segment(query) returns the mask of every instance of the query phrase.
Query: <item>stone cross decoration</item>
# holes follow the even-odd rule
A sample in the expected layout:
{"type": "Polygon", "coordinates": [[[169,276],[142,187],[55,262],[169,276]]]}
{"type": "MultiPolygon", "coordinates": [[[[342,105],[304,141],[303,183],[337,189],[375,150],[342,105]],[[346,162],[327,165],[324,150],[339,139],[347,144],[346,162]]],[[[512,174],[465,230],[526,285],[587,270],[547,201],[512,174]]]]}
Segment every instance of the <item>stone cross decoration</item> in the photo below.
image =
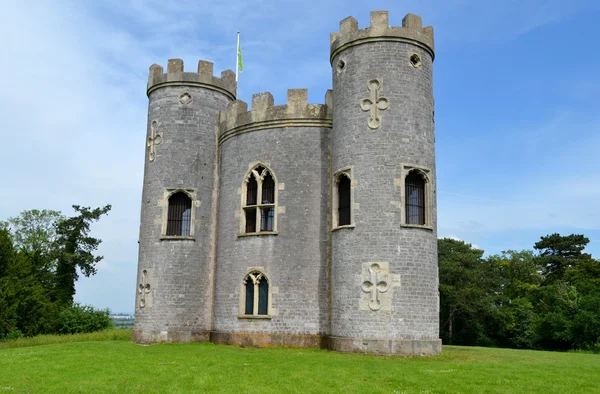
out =
{"type": "Polygon", "coordinates": [[[146,305],[146,300],[145,296],[151,291],[151,287],[147,280],[147,271],[143,269],[142,274],[141,282],[138,286],[138,292],[140,295],[140,308],[144,308],[146,305]]]}
{"type": "Polygon", "coordinates": [[[369,306],[371,310],[376,311],[381,308],[381,302],[379,299],[379,293],[383,293],[388,290],[389,286],[384,275],[380,275],[380,268],[379,264],[373,263],[369,268],[369,277],[362,284],[362,290],[366,293],[370,293],[371,297],[369,302],[369,306]]]}
{"type": "Polygon", "coordinates": [[[158,125],[156,120],[154,120],[151,124],[151,134],[148,138],[147,142],[147,146],[149,149],[149,161],[153,161],[155,157],[155,153],[156,145],[160,144],[162,140],[162,136],[161,134],[157,132],[157,127],[158,125]]]}
{"type": "Polygon", "coordinates": [[[377,79],[373,79],[368,82],[368,89],[370,92],[370,98],[366,98],[361,100],[360,104],[362,111],[370,111],[370,116],[368,120],[368,124],[369,128],[374,129],[379,128],[381,124],[381,120],[379,116],[379,111],[385,111],[389,106],[389,100],[384,97],[379,97],[379,91],[381,87],[381,82],[377,79]]]}

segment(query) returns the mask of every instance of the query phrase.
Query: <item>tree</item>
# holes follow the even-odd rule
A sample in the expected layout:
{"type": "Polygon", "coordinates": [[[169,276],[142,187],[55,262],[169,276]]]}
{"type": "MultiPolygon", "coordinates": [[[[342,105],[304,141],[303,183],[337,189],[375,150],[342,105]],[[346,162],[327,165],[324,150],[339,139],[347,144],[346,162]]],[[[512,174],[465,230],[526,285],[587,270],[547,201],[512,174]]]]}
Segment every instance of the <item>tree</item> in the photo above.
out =
{"type": "Polygon", "coordinates": [[[482,331],[481,321],[478,314],[486,309],[486,299],[489,294],[488,287],[490,277],[482,260],[483,251],[474,248],[465,242],[446,238],[438,240],[439,273],[440,287],[440,333],[451,345],[457,338],[459,344],[476,344],[479,335],[482,331]]]}
{"type": "Polygon", "coordinates": [[[565,274],[568,269],[575,267],[578,261],[591,259],[590,254],[582,253],[589,241],[588,237],[578,234],[573,234],[566,236],[562,236],[555,232],[554,234],[541,237],[541,240],[535,244],[534,249],[539,250],[539,260],[542,267],[542,274],[544,275],[546,283],[551,283],[563,279],[565,274]]]}
{"type": "Polygon", "coordinates": [[[99,220],[101,216],[108,213],[111,209],[111,205],[91,210],[90,207],[82,207],[73,204],[74,209],[79,215],[59,220],[56,231],[57,236],[53,246],[57,262],[56,270],[58,299],[62,305],[72,305],[75,289],[75,283],[78,278],[78,269],[87,277],[96,273],[95,265],[102,260],[104,256],[94,256],[93,252],[100,246],[101,240],[89,236],[90,224],[99,220]]]}
{"type": "Polygon", "coordinates": [[[506,251],[502,251],[500,255],[494,255],[487,258],[494,265],[498,267],[499,273],[503,280],[502,286],[504,295],[510,300],[518,298],[528,298],[532,291],[541,285],[543,278],[540,271],[541,269],[540,263],[532,251],[527,250],[519,251],[510,250],[506,251]]]}
{"type": "Polygon", "coordinates": [[[49,210],[25,210],[17,217],[9,218],[7,223],[11,230],[12,235],[15,248],[29,252],[37,251],[41,254],[49,254],[56,239],[56,228],[58,221],[65,217],[59,211],[49,210]]]}

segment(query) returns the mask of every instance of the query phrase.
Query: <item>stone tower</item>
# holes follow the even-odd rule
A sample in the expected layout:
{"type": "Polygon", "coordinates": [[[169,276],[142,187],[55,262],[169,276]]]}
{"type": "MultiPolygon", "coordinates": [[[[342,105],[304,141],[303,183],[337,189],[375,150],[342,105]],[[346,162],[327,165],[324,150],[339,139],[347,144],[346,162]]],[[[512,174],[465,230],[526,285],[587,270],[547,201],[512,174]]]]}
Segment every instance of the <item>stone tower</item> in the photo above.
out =
{"type": "Polygon", "coordinates": [[[434,147],[434,105],[432,84],[433,28],[422,27],[421,18],[408,13],[400,27],[389,27],[387,11],[375,11],[369,27],[361,30],[352,16],[341,21],[339,33],[332,33],[330,60],[333,71],[333,90],[325,92],[324,104],[309,104],[306,89],[288,89],[286,103],[278,106],[269,91],[253,95],[251,105],[235,99],[236,77],[230,70],[215,78],[212,63],[200,61],[197,73],[184,73],[182,60],[170,59],[166,75],[161,66],[151,66],[147,92],[149,101],[144,182],[143,188],[134,341],[141,343],[202,341],[249,346],[325,347],[336,351],[380,354],[431,355],[440,353],[435,156],[434,147]]]}
{"type": "Polygon", "coordinates": [[[438,354],[441,350],[438,322],[439,316],[434,139],[434,103],[432,86],[433,32],[431,27],[423,28],[420,16],[409,14],[403,19],[402,27],[389,27],[387,10],[371,12],[370,28],[359,29],[356,19],[349,17],[340,22],[340,32],[331,34],[331,63],[333,71],[332,173],[334,178],[333,202],[331,321],[330,346],[333,350],[385,354],[438,354]],[[341,203],[335,192],[344,181],[349,183],[350,220],[339,225],[336,209],[341,203]]]}
{"type": "Polygon", "coordinates": [[[170,59],[166,73],[156,64],[151,66],[147,91],[149,100],[147,136],[139,245],[138,283],[136,295],[136,319],[133,339],[137,342],[182,342],[208,340],[212,322],[212,289],[215,258],[216,182],[216,130],[218,115],[235,98],[236,86],[234,73],[229,70],[222,73],[220,78],[213,77],[213,63],[200,60],[197,73],[184,72],[182,59],[170,59]]]}

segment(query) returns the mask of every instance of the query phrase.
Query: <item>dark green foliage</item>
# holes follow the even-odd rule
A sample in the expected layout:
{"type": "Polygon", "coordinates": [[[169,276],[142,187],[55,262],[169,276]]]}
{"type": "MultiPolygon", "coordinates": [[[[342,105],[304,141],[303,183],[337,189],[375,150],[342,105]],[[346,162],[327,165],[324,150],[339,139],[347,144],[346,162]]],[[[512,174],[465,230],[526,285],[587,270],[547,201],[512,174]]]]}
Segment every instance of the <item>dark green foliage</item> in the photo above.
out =
{"type": "Polygon", "coordinates": [[[20,330],[16,329],[6,334],[0,334],[0,342],[5,341],[15,340],[24,337],[23,333],[20,330]]]}
{"type": "Polygon", "coordinates": [[[565,350],[576,349],[600,350],[600,262],[583,252],[589,240],[582,235],[561,236],[557,233],[542,238],[535,245],[538,255],[531,251],[507,251],[483,259],[482,252],[461,241],[442,239],[438,241],[440,282],[440,336],[444,342],[465,345],[496,346],[529,349],[565,350]]]}
{"type": "Polygon", "coordinates": [[[113,324],[110,318],[108,309],[95,309],[91,306],[74,303],[71,307],[65,308],[60,312],[60,322],[58,332],[61,334],[67,334],[88,333],[102,330],[112,328],[113,324]]]}
{"type": "Polygon", "coordinates": [[[56,275],[57,279],[58,299],[62,305],[70,305],[73,301],[73,297],[75,293],[75,283],[78,278],[77,269],[80,269],[84,276],[88,277],[96,272],[95,264],[102,260],[103,256],[94,256],[93,253],[102,241],[98,239],[89,237],[90,224],[112,209],[110,205],[92,210],[88,207],[81,207],[77,205],[72,206],[79,215],[60,220],[57,225],[57,238],[55,244],[54,251],[57,262],[56,275]]]}
{"type": "Polygon", "coordinates": [[[550,283],[563,278],[567,270],[576,266],[578,261],[592,258],[589,254],[582,253],[585,247],[589,243],[589,239],[581,235],[572,234],[568,236],[562,236],[556,233],[551,235],[542,237],[540,241],[535,244],[534,249],[539,250],[539,260],[546,283],[550,283]]]}
{"type": "MultiPolygon", "coordinates": [[[[57,332],[62,328],[60,310],[71,311],[75,282],[77,278],[77,268],[86,276],[96,273],[94,265],[103,258],[93,255],[101,241],[88,236],[90,223],[97,220],[110,210],[110,206],[91,210],[85,207],[73,206],[79,215],[67,219],[55,211],[25,211],[17,218],[11,218],[6,222],[0,223],[0,337],[20,334],[27,336],[57,332]]],[[[84,316],[90,321],[88,326],[106,328],[104,320],[93,311],[84,308],[84,316]]]]}

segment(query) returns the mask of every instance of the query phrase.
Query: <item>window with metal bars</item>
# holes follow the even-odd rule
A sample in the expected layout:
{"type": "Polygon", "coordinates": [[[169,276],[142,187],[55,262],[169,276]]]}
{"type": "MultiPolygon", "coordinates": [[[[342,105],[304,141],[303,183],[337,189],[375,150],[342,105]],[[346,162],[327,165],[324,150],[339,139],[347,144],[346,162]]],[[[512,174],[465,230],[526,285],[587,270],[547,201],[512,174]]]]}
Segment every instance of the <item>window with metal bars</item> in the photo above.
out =
{"type": "Polygon", "coordinates": [[[337,190],[338,196],[338,226],[349,225],[351,224],[351,181],[346,175],[342,175],[339,177],[337,190]]]}
{"type": "Polygon", "coordinates": [[[426,225],[425,214],[425,181],[421,175],[416,171],[412,171],[405,177],[405,206],[406,224],[421,225],[426,225]]]}
{"type": "Polygon", "coordinates": [[[264,274],[258,271],[254,271],[249,273],[244,280],[245,292],[244,315],[253,316],[268,315],[269,284],[264,274]]]}
{"type": "Polygon", "coordinates": [[[264,167],[259,165],[250,172],[245,185],[246,191],[245,203],[243,207],[245,224],[243,226],[244,233],[275,232],[276,193],[276,183],[274,177],[270,171],[264,167]]]}
{"type": "Polygon", "coordinates": [[[192,202],[189,196],[183,192],[178,192],[169,197],[168,204],[167,226],[166,231],[166,236],[190,236],[192,202]]]}

